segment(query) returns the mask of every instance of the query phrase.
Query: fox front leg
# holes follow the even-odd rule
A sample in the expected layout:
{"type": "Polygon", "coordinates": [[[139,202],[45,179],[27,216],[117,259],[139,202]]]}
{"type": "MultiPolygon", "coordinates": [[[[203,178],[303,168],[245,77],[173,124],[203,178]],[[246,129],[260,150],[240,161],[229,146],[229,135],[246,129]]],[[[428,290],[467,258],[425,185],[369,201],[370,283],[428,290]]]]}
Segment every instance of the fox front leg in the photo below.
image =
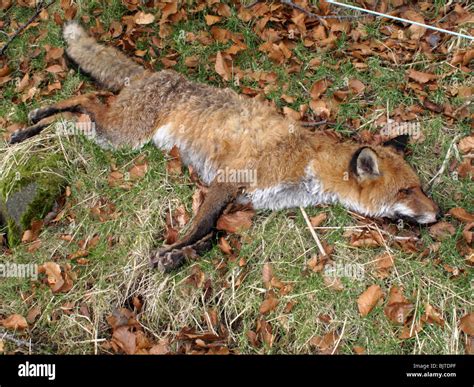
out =
{"type": "Polygon", "coordinates": [[[212,247],[213,231],[219,217],[229,203],[233,201],[237,196],[240,190],[240,186],[229,183],[222,183],[214,181],[209,187],[207,194],[193,222],[191,230],[179,241],[168,247],[156,250],[151,254],[151,263],[153,268],[157,267],[164,272],[168,272],[182,265],[186,259],[209,250],[212,247]]]}

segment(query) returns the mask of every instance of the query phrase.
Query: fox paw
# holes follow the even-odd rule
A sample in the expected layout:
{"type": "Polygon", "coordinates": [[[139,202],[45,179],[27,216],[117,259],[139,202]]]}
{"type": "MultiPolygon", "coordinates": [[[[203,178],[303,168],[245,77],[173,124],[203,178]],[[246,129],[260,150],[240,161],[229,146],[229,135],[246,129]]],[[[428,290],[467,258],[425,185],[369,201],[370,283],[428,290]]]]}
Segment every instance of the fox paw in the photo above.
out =
{"type": "Polygon", "coordinates": [[[157,268],[164,272],[169,272],[181,266],[186,261],[199,259],[199,255],[211,249],[213,244],[213,239],[214,233],[211,232],[193,244],[183,246],[179,242],[174,245],[168,247],[155,250],[151,253],[150,262],[152,268],[157,268]]]}
{"type": "Polygon", "coordinates": [[[167,273],[179,267],[184,263],[186,259],[191,258],[196,258],[197,255],[193,248],[189,246],[187,246],[180,249],[171,249],[167,248],[154,251],[151,255],[151,262],[152,268],[157,268],[161,271],[167,273]]]}
{"type": "Polygon", "coordinates": [[[10,145],[14,144],[19,143],[25,140],[25,134],[23,130],[16,130],[16,131],[12,133],[9,142],[10,145]]]}
{"type": "Polygon", "coordinates": [[[30,123],[35,124],[40,121],[43,117],[42,110],[41,108],[38,108],[33,110],[28,113],[28,119],[30,123]]]}

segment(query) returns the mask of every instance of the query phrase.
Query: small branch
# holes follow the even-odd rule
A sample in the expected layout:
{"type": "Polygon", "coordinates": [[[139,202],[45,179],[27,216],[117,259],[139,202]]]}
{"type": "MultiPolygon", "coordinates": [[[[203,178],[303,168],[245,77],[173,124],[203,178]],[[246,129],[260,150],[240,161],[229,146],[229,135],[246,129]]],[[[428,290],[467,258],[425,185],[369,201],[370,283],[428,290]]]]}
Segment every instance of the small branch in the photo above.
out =
{"type": "Polygon", "coordinates": [[[294,3],[290,0],[280,0],[281,3],[289,6],[302,12],[311,18],[314,18],[318,19],[322,24],[322,18],[318,15],[309,11],[302,7],[294,3]]]}
{"type": "Polygon", "coordinates": [[[300,210],[313,237],[315,241],[322,256],[326,256],[327,254],[324,249],[312,225],[306,212],[303,207],[300,207],[300,210]]]}
{"type": "Polygon", "coordinates": [[[394,235],[384,230],[382,230],[370,224],[365,225],[351,226],[323,226],[313,227],[314,230],[352,230],[358,232],[362,232],[367,229],[375,230],[385,235],[394,240],[398,240],[402,241],[409,240],[419,240],[419,238],[415,236],[408,236],[406,237],[394,235]]]}
{"type": "Polygon", "coordinates": [[[463,109],[471,104],[474,99],[474,97],[470,96],[465,103],[464,103],[454,111],[453,116],[455,116],[463,109]]]}
{"type": "Polygon", "coordinates": [[[444,172],[451,157],[452,150],[456,142],[460,136],[461,135],[456,135],[452,141],[449,147],[443,162],[439,170],[438,171],[428,183],[428,191],[431,191],[433,187],[437,184],[441,176],[444,172]]]}
{"type": "Polygon", "coordinates": [[[6,49],[15,38],[27,27],[35,20],[42,11],[43,9],[47,9],[48,7],[54,3],[54,0],[49,3],[45,5],[43,0],[38,3],[36,11],[31,18],[14,33],[13,33],[7,41],[2,47],[0,50],[0,56],[3,55],[6,49]]]}
{"type": "Polygon", "coordinates": [[[262,1],[263,0],[256,0],[251,3],[245,6],[245,8],[249,9],[250,8],[251,8],[262,1]]]}
{"type": "Polygon", "coordinates": [[[334,354],[338,348],[339,345],[344,335],[346,325],[347,321],[347,316],[344,321],[341,333],[331,353],[331,355],[335,355],[334,354]]]}
{"type": "Polygon", "coordinates": [[[1,329],[0,332],[0,339],[10,341],[16,344],[17,345],[21,345],[30,347],[31,343],[27,341],[16,338],[14,335],[4,332],[1,329]]]}
{"type": "Polygon", "coordinates": [[[327,123],[327,120],[323,120],[321,121],[315,121],[301,122],[301,125],[304,127],[311,127],[323,125],[327,123]]]}

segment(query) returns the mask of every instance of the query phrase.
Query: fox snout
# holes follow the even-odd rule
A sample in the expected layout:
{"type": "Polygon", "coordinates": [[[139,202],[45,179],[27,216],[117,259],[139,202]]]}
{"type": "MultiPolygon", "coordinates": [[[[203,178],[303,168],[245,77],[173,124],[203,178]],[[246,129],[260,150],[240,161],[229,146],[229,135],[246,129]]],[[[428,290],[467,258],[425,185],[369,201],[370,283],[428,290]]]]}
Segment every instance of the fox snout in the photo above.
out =
{"type": "Polygon", "coordinates": [[[399,201],[394,206],[394,217],[407,219],[407,220],[421,224],[429,224],[438,221],[442,216],[442,212],[439,206],[434,200],[427,196],[425,192],[419,187],[415,187],[411,188],[403,189],[399,191],[399,201]]]}

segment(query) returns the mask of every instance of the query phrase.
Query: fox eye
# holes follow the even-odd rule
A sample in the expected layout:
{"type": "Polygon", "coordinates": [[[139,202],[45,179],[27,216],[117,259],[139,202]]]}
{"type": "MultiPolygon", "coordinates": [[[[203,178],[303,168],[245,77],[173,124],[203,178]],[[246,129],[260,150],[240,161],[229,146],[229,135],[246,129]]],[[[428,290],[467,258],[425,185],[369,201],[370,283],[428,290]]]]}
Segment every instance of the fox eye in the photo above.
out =
{"type": "Polygon", "coordinates": [[[400,189],[399,192],[400,193],[407,195],[411,193],[412,193],[412,189],[410,188],[403,188],[405,189],[400,189]]]}

